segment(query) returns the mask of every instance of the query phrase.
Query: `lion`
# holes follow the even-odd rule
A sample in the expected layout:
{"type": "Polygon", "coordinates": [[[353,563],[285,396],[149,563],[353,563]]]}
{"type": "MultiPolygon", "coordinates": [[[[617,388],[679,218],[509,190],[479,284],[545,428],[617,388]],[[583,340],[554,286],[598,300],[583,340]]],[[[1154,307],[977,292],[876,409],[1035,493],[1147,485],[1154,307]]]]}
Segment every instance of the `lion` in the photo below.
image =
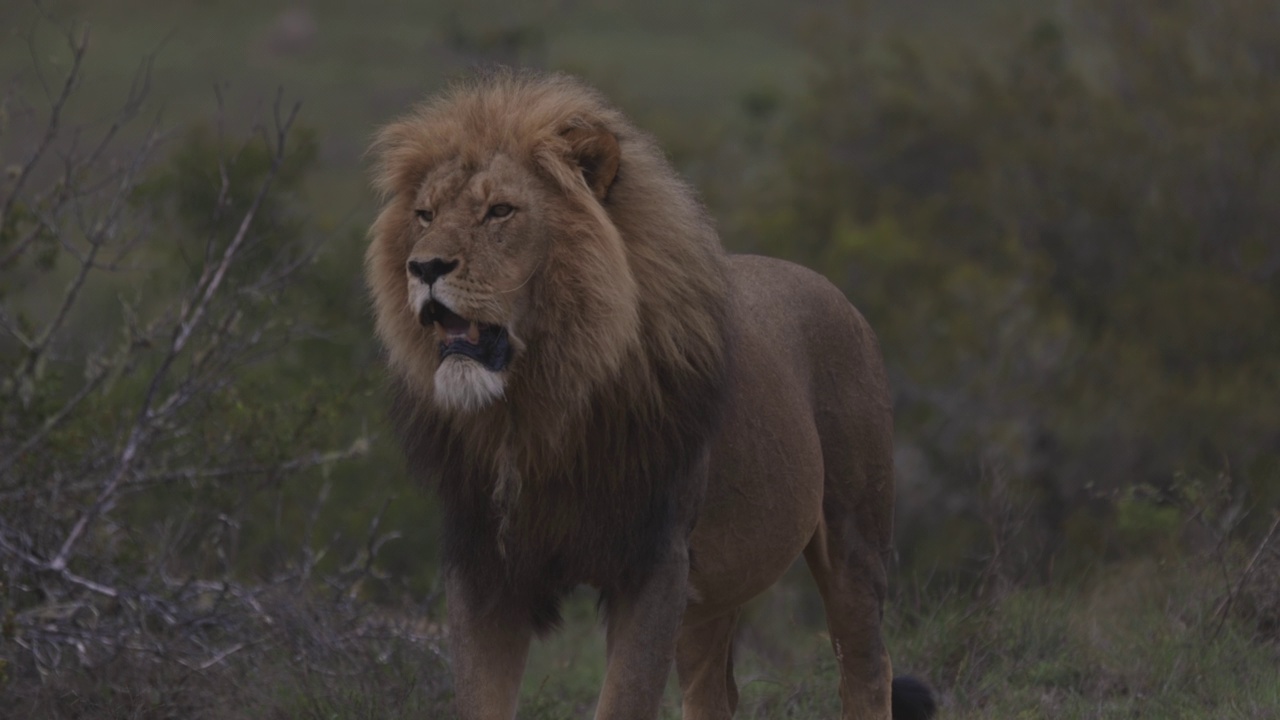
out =
{"type": "Polygon", "coordinates": [[[676,666],[685,720],[729,718],[738,702],[731,653],[742,605],[771,586],[802,553],[824,600],[845,718],[929,717],[934,702],[923,683],[893,676],[880,629],[892,530],[893,485],[891,400],[876,337],[841,292],[817,274],[786,261],[725,254],[707,212],[650,139],[594,90],[567,76],[497,71],[463,82],[381,129],[370,148],[383,204],[371,228],[365,266],[380,337],[395,386],[394,414],[413,473],[435,487],[443,512],[443,572],[457,713],[463,719],[512,719],[531,638],[557,626],[559,599],[578,585],[598,589],[607,637],[607,670],[594,717],[656,719],[670,668],[676,666]]]}

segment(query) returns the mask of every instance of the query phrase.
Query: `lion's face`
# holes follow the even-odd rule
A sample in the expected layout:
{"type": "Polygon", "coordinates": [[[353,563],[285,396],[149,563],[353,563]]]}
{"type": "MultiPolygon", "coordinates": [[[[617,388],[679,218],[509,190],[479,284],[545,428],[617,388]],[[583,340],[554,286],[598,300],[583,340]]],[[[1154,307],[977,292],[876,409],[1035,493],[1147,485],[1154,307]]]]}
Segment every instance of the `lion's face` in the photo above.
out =
{"type": "Polygon", "coordinates": [[[625,245],[604,204],[618,168],[619,142],[609,130],[580,116],[554,117],[529,127],[503,128],[502,123],[525,117],[502,108],[488,108],[485,121],[461,133],[455,126],[456,106],[447,113],[411,118],[385,128],[376,147],[382,152],[379,180],[389,196],[372,229],[367,269],[381,335],[394,371],[434,407],[452,414],[471,414],[523,392],[525,408],[567,411],[584,407],[594,388],[612,378],[639,343],[638,292],[625,245]]]}
{"type": "Polygon", "coordinates": [[[545,260],[549,239],[542,210],[554,202],[545,185],[512,158],[499,154],[471,172],[457,158],[431,171],[414,198],[405,223],[409,226],[404,267],[408,311],[437,343],[438,366],[434,374],[434,396],[440,405],[461,410],[476,410],[503,396],[511,364],[526,347],[526,332],[537,332],[529,313],[532,278],[545,260]]]}

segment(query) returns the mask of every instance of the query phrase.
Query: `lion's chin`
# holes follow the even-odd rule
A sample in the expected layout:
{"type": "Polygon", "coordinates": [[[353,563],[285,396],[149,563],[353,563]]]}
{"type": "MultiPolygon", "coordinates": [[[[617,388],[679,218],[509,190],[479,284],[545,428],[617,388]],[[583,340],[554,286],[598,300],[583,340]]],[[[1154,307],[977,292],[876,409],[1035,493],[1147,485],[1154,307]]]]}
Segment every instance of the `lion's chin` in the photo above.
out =
{"type": "Polygon", "coordinates": [[[471,413],[481,410],[504,396],[506,378],[505,373],[492,371],[474,360],[461,355],[450,355],[443,358],[434,376],[434,401],[445,408],[456,412],[471,413]]]}

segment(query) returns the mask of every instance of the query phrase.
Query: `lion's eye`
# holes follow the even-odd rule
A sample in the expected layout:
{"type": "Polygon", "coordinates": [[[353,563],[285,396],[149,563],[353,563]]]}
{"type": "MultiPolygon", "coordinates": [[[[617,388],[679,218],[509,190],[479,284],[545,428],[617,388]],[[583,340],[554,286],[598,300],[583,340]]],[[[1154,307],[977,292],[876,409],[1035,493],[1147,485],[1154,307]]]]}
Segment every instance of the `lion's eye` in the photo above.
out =
{"type": "Polygon", "coordinates": [[[515,208],[507,203],[502,203],[489,206],[486,217],[489,218],[496,218],[501,219],[509,216],[514,212],[515,208]]]}
{"type": "Polygon", "coordinates": [[[424,227],[428,226],[432,221],[434,217],[433,211],[425,209],[415,210],[415,215],[420,225],[424,227]]]}

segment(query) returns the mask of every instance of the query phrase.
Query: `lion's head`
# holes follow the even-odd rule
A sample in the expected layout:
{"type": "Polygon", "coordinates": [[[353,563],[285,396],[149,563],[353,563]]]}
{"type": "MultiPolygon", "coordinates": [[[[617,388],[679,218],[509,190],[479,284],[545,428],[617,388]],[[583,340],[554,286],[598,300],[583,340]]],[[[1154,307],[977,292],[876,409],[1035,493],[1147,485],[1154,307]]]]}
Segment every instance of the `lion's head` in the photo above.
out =
{"type": "Polygon", "coordinates": [[[506,399],[545,412],[572,413],[582,410],[597,390],[623,375],[649,375],[655,368],[643,362],[628,372],[626,366],[658,352],[678,365],[703,370],[720,364],[724,278],[718,241],[704,213],[649,140],[591,90],[566,77],[543,77],[504,72],[465,84],[383,129],[375,140],[376,183],[386,201],[372,229],[366,268],[376,307],[377,327],[393,369],[410,390],[440,411],[454,416],[476,414],[506,399]]]}

